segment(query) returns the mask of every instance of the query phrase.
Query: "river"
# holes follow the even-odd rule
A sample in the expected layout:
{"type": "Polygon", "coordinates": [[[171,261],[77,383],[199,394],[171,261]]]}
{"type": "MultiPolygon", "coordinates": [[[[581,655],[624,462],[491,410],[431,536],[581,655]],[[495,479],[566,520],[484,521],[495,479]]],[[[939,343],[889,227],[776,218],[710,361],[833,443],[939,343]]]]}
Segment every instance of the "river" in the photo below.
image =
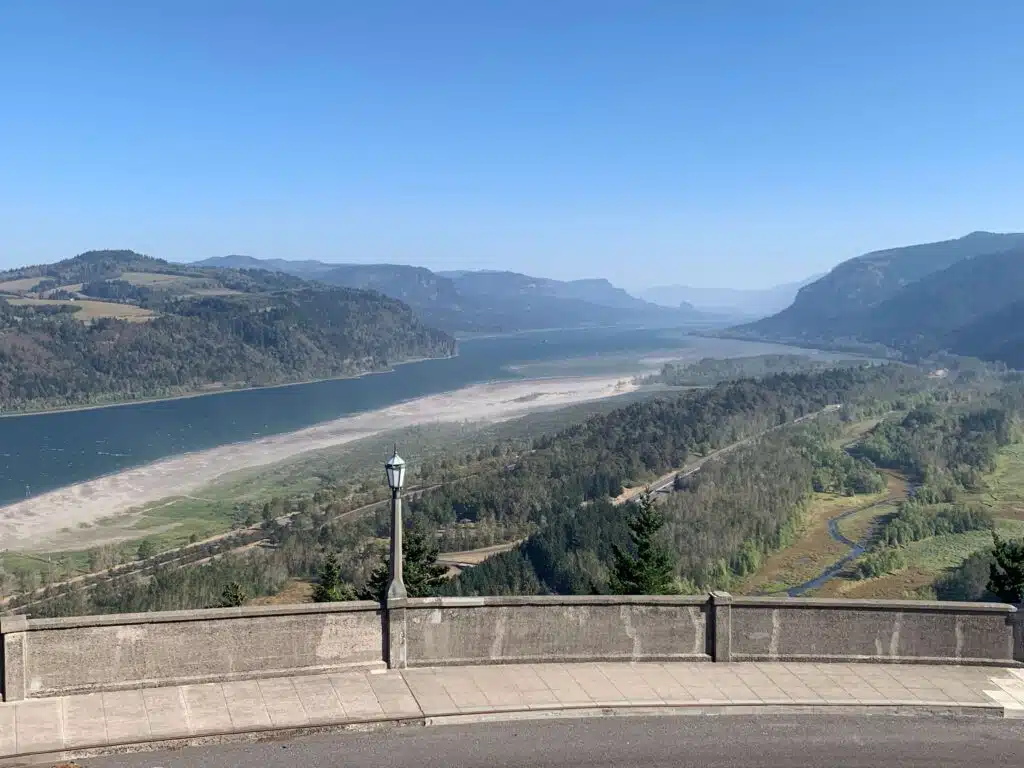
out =
{"type": "Polygon", "coordinates": [[[195,397],[92,409],[0,418],[0,505],[179,454],[295,431],[323,422],[483,382],[528,377],[531,366],[559,361],[577,361],[572,376],[591,372],[636,371],[641,357],[739,357],[766,353],[811,352],[777,345],[696,337],[679,330],[617,329],[591,329],[538,332],[464,340],[456,358],[409,363],[386,373],[282,387],[241,390],[195,397]]]}

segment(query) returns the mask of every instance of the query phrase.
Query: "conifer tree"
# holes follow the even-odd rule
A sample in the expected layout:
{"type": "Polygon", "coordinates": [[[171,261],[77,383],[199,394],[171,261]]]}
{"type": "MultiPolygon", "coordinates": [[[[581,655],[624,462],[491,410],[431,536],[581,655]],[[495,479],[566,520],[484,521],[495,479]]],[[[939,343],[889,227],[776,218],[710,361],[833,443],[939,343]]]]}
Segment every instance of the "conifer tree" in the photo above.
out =
{"type": "Polygon", "coordinates": [[[221,607],[237,607],[243,605],[246,601],[247,597],[245,592],[238,582],[231,582],[225,586],[221,596],[221,607]]]}
{"type": "Polygon", "coordinates": [[[336,555],[332,554],[325,558],[318,575],[318,583],[313,590],[312,602],[339,602],[357,599],[353,588],[342,580],[340,567],[336,555]]]}
{"type": "Polygon", "coordinates": [[[657,595],[676,594],[678,589],[675,583],[675,564],[670,553],[658,539],[665,522],[665,517],[658,509],[650,493],[644,493],[637,502],[631,504],[631,515],[628,523],[633,552],[616,545],[613,546],[614,563],[610,581],[612,593],[626,595],[657,595]]]}
{"type": "MultiPolygon", "coordinates": [[[[440,588],[446,581],[447,568],[437,564],[438,548],[425,533],[416,528],[406,530],[403,539],[403,579],[409,597],[424,597],[435,596],[440,588]]],[[[384,602],[389,588],[390,572],[389,556],[386,552],[359,594],[360,599],[384,602]]]]}
{"type": "Polygon", "coordinates": [[[1024,602],[1024,540],[1003,540],[993,533],[994,543],[994,560],[990,567],[989,590],[1005,602],[1016,604],[1024,602]]]}

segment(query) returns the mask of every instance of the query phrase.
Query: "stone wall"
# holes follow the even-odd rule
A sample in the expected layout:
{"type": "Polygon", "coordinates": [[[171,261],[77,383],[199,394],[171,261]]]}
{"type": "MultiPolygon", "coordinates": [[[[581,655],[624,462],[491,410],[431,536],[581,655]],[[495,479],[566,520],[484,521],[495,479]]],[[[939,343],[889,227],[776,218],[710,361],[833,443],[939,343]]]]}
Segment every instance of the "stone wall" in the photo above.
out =
{"type": "Polygon", "coordinates": [[[831,599],[738,598],[731,600],[730,611],[731,636],[729,658],[734,661],[760,660],[910,662],[952,664],[1013,664],[1015,657],[1014,638],[1015,610],[1013,606],[998,604],[910,601],[886,601],[831,599]]]}
{"type": "Polygon", "coordinates": [[[5,700],[166,685],[325,672],[387,664],[392,667],[558,661],[748,661],[759,660],[909,662],[1017,666],[1024,664],[1024,617],[1012,605],[994,604],[735,597],[720,592],[695,597],[571,597],[433,598],[392,601],[387,609],[365,602],[256,607],[56,619],[0,618],[3,654],[3,692],[5,700]]]}
{"type": "Polygon", "coordinates": [[[403,625],[406,648],[405,663],[410,666],[426,666],[515,662],[596,660],[622,661],[683,660],[710,661],[707,649],[707,597],[594,597],[423,598],[392,605],[393,621],[403,625]]]}
{"type": "Polygon", "coordinates": [[[19,617],[4,620],[4,693],[7,700],[85,692],[336,671],[355,667],[382,666],[383,641],[381,607],[374,602],[253,607],[30,620],[19,617]]]}
{"type": "Polygon", "coordinates": [[[1024,625],[1013,606],[987,603],[781,598],[742,598],[718,591],[706,597],[562,597],[409,599],[391,604],[388,664],[394,667],[565,660],[836,661],[1013,665],[1024,663],[1024,625]]]}

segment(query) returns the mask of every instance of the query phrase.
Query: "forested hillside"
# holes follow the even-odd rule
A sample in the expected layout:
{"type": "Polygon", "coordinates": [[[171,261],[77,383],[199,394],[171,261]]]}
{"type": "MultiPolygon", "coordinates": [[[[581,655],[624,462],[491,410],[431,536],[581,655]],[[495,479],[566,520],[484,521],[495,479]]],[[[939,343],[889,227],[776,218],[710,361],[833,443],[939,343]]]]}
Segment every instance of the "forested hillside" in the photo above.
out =
{"type": "Polygon", "coordinates": [[[792,306],[774,316],[733,330],[736,335],[848,348],[854,345],[877,345],[896,350],[915,360],[943,351],[1016,365],[1024,359],[1024,327],[1019,322],[1021,296],[1024,292],[1024,234],[975,233],[958,240],[874,253],[844,262],[825,277],[803,288],[792,306]]]}
{"type": "Polygon", "coordinates": [[[786,354],[768,354],[755,356],[723,359],[715,358],[706,358],[690,363],[665,363],[660,372],[643,378],[643,383],[656,383],[671,386],[707,386],[734,379],[762,377],[779,373],[812,372],[841,367],[860,367],[865,364],[863,359],[831,360],[818,359],[804,355],[786,354]]]}
{"type": "Polygon", "coordinates": [[[270,272],[184,268],[129,252],[92,252],[55,265],[28,268],[0,276],[0,288],[9,292],[0,298],[0,406],[5,411],[93,404],[200,391],[213,387],[254,386],[347,375],[376,370],[410,358],[453,355],[456,343],[448,335],[424,326],[406,305],[377,293],[325,286],[270,272]]]}

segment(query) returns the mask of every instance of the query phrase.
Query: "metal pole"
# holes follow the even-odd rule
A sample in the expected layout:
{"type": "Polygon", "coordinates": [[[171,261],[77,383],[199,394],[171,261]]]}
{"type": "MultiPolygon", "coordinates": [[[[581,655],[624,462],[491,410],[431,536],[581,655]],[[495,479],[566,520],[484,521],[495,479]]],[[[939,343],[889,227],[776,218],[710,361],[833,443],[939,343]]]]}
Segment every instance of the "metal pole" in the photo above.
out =
{"type": "Polygon", "coordinates": [[[403,549],[402,538],[403,534],[400,489],[392,489],[392,506],[390,552],[390,582],[387,596],[388,600],[407,598],[407,593],[403,576],[403,549]]]}

